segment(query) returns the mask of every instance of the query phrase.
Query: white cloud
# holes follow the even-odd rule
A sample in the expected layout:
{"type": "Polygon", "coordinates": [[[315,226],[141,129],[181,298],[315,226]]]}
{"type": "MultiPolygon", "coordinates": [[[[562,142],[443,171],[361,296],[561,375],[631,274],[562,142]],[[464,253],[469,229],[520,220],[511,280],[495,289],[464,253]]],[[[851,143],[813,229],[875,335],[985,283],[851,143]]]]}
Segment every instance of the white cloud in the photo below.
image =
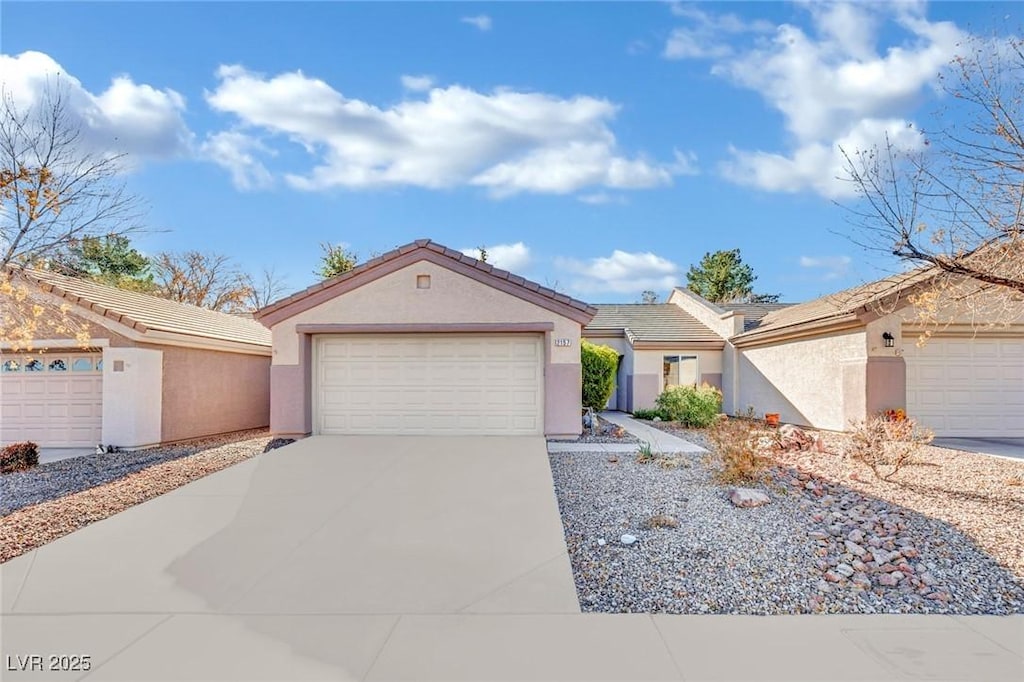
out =
{"type": "Polygon", "coordinates": [[[401,75],[401,82],[404,88],[410,91],[419,92],[428,91],[433,87],[435,80],[433,76],[427,75],[413,76],[415,75],[401,75]]]}
{"type": "Polygon", "coordinates": [[[569,258],[556,258],[555,267],[569,275],[570,288],[578,294],[607,293],[633,294],[644,291],[670,289],[679,282],[679,268],[675,263],[650,252],[627,252],[615,249],[610,257],[599,257],[585,261],[569,258]]]}
{"type": "Polygon", "coordinates": [[[209,136],[200,149],[201,155],[223,167],[231,173],[233,185],[238,189],[243,190],[264,189],[274,184],[272,176],[263,163],[256,158],[252,152],[260,152],[273,155],[273,151],[269,149],[258,139],[237,131],[223,131],[209,136]]]}
{"type": "Polygon", "coordinates": [[[497,197],[523,192],[566,194],[589,187],[636,189],[671,184],[673,176],[692,172],[692,158],[677,152],[672,163],[659,163],[641,156],[627,157],[620,152],[609,124],[619,108],[608,100],[585,96],[565,98],[539,93],[497,89],[488,94],[459,86],[435,87],[422,99],[409,99],[385,109],[359,99],[349,99],[325,82],[294,71],[267,78],[238,66],[221,66],[218,87],[206,96],[213,109],[237,115],[241,127],[279,135],[303,146],[318,163],[308,173],[286,175],[286,181],[296,188],[313,191],[337,187],[363,188],[407,185],[435,189],[468,185],[484,187],[497,197]]]}
{"type": "Polygon", "coordinates": [[[184,121],[185,99],[173,89],[159,89],[146,84],[137,84],[127,75],[116,76],[104,92],[92,93],[50,56],[40,52],[28,51],[15,56],[0,55],[0,71],[3,75],[3,89],[18,109],[25,111],[41,102],[44,97],[59,92],[64,100],[65,112],[71,125],[80,128],[80,140],[90,151],[106,154],[127,154],[126,163],[130,165],[143,158],[168,158],[183,155],[189,152],[193,137],[184,121]]]}
{"type": "Polygon", "coordinates": [[[459,20],[463,23],[469,24],[474,26],[481,31],[490,31],[493,25],[492,20],[490,16],[481,14],[481,15],[463,17],[459,20]]]}
{"type": "MultiPolygon", "coordinates": [[[[529,248],[522,242],[506,244],[486,245],[484,247],[487,252],[487,262],[496,267],[513,272],[521,271],[530,265],[532,259],[529,248]]],[[[465,254],[474,258],[480,258],[480,248],[467,248],[460,251],[465,254]]]]}
{"type": "Polygon", "coordinates": [[[809,11],[813,33],[789,24],[779,26],[773,38],[727,56],[717,55],[711,71],[761,95],[768,105],[782,113],[791,142],[786,152],[731,150],[732,158],[721,166],[725,176],[735,182],[772,191],[796,191],[810,189],[830,198],[852,196],[855,187],[840,176],[846,176],[840,147],[851,154],[884,144],[886,134],[900,152],[921,150],[926,141],[907,117],[925,92],[937,86],[937,74],[946,67],[967,35],[950,22],[928,22],[919,4],[900,3],[895,5],[835,3],[825,4],[810,3],[803,6],[809,11]],[[884,22],[894,22],[905,36],[902,43],[883,50],[877,45],[884,22]]]}
{"type": "Polygon", "coordinates": [[[734,52],[730,42],[732,36],[748,33],[764,33],[772,31],[774,27],[768,22],[761,20],[747,21],[732,13],[718,14],[711,14],[694,5],[671,3],[670,7],[673,15],[687,20],[687,25],[673,29],[667,40],[662,54],[667,59],[723,58],[730,55],[734,52]]]}
{"type": "Polygon", "coordinates": [[[844,255],[842,256],[827,256],[821,257],[801,256],[799,260],[799,265],[804,268],[822,270],[822,279],[828,280],[837,279],[846,275],[852,262],[850,257],[844,255]]]}

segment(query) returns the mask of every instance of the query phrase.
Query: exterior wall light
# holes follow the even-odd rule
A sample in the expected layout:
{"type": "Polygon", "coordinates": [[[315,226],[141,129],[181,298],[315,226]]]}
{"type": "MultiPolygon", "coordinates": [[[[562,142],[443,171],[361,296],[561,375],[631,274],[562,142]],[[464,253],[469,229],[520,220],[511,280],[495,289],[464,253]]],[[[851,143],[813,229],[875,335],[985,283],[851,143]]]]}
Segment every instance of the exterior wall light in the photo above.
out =
{"type": "Polygon", "coordinates": [[[889,332],[887,331],[882,334],[883,341],[886,348],[890,348],[894,347],[895,343],[895,337],[889,332]]]}

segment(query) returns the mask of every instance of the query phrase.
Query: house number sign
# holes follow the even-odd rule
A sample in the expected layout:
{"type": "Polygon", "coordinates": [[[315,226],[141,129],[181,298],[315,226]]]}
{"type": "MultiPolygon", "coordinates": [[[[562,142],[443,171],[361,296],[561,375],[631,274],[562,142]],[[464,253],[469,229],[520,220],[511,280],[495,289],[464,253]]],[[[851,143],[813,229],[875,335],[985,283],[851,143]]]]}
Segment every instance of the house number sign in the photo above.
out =
{"type": "Polygon", "coordinates": [[[568,347],[572,345],[572,339],[568,338],[554,338],[554,345],[557,347],[568,347]]]}

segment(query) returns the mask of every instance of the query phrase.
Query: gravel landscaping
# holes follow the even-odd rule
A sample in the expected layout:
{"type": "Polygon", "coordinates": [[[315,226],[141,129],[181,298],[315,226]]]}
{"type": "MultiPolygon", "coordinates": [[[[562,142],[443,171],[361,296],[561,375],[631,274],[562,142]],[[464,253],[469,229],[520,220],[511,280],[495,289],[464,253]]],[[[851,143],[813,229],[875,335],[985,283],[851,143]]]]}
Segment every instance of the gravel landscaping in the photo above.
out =
{"type": "Polygon", "coordinates": [[[167,461],[189,456],[208,449],[233,444],[243,448],[254,447],[245,443],[265,437],[267,429],[256,429],[211,437],[186,441],[166,446],[123,452],[88,455],[41,464],[26,471],[0,475],[0,516],[34,504],[56,499],[122,478],[130,474],[167,461]]]}
{"type": "MultiPolygon", "coordinates": [[[[837,613],[896,613],[1001,614],[1024,612],[1024,584],[976,544],[977,539],[928,509],[913,509],[913,500],[894,495],[893,501],[796,467],[779,467],[768,485],[758,487],[772,499],[768,505],[741,509],[728,500],[731,487],[716,484],[699,456],[641,463],[634,456],[603,453],[551,453],[550,460],[581,606],[587,612],[731,613],[738,614],[837,613]]],[[[1001,511],[1003,520],[1016,513],[1008,532],[1020,534],[1023,515],[1011,507],[1001,511]]],[[[706,441],[659,423],[659,427],[706,447],[706,441]]],[[[835,455],[801,453],[801,457],[816,459],[835,455]]]]}
{"type": "Polygon", "coordinates": [[[270,440],[265,428],[182,443],[143,451],[87,456],[40,465],[28,471],[0,476],[0,496],[5,510],[0,519],[0,562],[6,561],[87,525],[263,452],[270,440]]]}

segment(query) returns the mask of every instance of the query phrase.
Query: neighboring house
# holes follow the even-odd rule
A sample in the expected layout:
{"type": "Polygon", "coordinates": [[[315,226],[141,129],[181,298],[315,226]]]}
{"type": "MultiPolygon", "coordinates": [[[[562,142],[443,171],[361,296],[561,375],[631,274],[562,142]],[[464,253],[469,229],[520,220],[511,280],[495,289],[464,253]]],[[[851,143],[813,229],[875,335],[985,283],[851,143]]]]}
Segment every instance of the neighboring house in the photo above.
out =
{"type": "Polygon", "coordinates": [[[583,331],[584,337],[593,342],[613,347],[619,354],[616,388],[607,407],[626,411],[654,407],[654,401],[667,385],[706,383],[722,388],[722,360],[725,341],[721,327],[716,329],[702,322],[678,305],[672,302],[663,304],[597,304],[597,315],[583,331]]]}
{"type": "Polygon", "coordinates": [[[418,240],[375,258],[341,275],[260,309],[255,317],[272,331],[274,355],[271,370],[271,430],[275,435],[336,434],[480,435],[532,435],[569,436],[580,434],[581,379],[580,348],[581,327],[591,321],[596,310],[588,305],[429,240],[418,240]]]}
{"type": "MultiPolygon", "coordinates": [[[[665,384],[703,381],[722,386],[725,413],[780,413],[782,421],[838,431],[886,409],[902,408],[940,436],[1024,437],[1024,304],[1017,304],[1015,324],[988,327],[979,307],[939,315],[948,321],[922,345],[917,344],[924,330],[911,294],[930,284],[937,274],[921,270],[885,279],[797,305],[751,304],[718,306],[681,287],[673,291],[667,305],[598,306],[598,315],[583,331],[585,338],[614,347],[622,354],[617,393],[611,405],[626,410],[651,407],[665,384]],[[687,372],[676,374],[675,359],[687,372]]],[[[1000,318],[1008,317],[1003,305],[1000,318]]]]}
{"type": "Polygon", "coordinates": [[[257,321],[43,271],[21,271],[20,276],[56,303],[70,305],[69,314],[88,327],[90,339],[86,349],[74,338],[35,339],[32,352],[13,353],[0,347],[0,444],[32,439],[43,447],[78,447],[102,444],[120,447],[137,447],[265,426],[269,423],[269,375],[271,340],[269,332],[257,321]]]}

